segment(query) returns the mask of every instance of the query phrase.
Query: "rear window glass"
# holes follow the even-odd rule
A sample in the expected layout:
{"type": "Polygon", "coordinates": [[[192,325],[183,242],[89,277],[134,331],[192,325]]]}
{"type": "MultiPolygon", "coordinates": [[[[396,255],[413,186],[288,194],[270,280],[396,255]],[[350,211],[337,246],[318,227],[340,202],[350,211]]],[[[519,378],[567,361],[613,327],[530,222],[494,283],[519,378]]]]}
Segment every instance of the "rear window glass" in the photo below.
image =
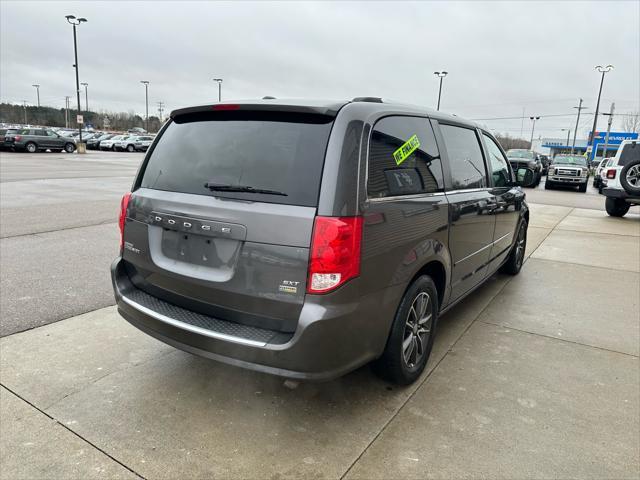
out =
{"type": "Polygon", "coordinates": [[[619,166],[625,166],[633,161],[640,160],[640,144],[636,143],[631,143],[624,146],[619,158],[618,163],[619,166]]]}
{"type": "Polygon", "coordinates": [[[274,203],[308,206],[317,206],[323,163],[333,118],[319,115],[311,115],[234,112],[215,112],[210,115],[197,114],[180,118],[169,124],[157,142],[149,159],[142,178],[141,187],[152,189],[274,203]],[[285,193],[287,196],[258,193],[219,191],[212,192],[205,187],[206,183],[234,186],[246,186],[285,193]]]}

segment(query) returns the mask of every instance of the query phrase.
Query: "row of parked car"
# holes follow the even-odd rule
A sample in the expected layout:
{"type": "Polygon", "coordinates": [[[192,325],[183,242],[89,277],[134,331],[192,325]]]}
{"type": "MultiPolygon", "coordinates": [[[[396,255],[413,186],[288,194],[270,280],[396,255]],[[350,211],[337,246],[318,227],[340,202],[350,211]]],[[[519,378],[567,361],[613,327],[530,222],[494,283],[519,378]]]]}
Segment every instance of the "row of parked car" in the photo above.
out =
{"type": "MultiPolygon", "coordinates": [[[[0,149],[4,150],[23,151],[34,153],[40,151],[65,152],[70,153],[75,151],[80,132],[54,128],[38,127],[23,127],[0,129],[0,149]]],[[[88,149],[135,152],[140,151],[145,152],[149,147],[156,136],[149,134],[132,133],[122,134],[94,131],[82,133],[82,141],[86,143],[88,149]]]]}

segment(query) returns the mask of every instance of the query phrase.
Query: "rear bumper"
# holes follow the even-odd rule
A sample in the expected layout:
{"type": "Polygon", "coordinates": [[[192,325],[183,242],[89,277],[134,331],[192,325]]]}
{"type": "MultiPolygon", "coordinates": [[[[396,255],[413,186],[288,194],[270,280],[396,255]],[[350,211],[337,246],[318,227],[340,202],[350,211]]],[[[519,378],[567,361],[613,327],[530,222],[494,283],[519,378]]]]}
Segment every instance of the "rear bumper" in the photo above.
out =
{"type": "Polygon", "coordinates": [[[289,378],[311,381],[325,381],[339,377],[373,360],[382,353],[393,317],[402,292],[402,287],[396,287],[374,294],[358,298],[356,282],[350,282],[334,293],[326,295],[307,295],[295,333],[286,334],[260,329],[247,329],[240,325],[203,316],[166,303],[139,290],[131,283],[125,270],[122,259],[118,257],[111,266],[112,280],[118,311],[127,321],[142,331],[174,347],[228,364],[289,378]],[[151,302],[145,304],[138,299],[150,297],[151,302]],[[186,322],[181,319],[193,319],[194,316],[203,318],[186,322]]]}
{"type": "Polygon", "coordinates": [[[609,198],[613,198],[623,200],[627,202],[636,204],[640,204],[640,196],[633,196],[628,194],[625,190],[621,189],[607,188],[602,189],[602,194],[609,198]]]}

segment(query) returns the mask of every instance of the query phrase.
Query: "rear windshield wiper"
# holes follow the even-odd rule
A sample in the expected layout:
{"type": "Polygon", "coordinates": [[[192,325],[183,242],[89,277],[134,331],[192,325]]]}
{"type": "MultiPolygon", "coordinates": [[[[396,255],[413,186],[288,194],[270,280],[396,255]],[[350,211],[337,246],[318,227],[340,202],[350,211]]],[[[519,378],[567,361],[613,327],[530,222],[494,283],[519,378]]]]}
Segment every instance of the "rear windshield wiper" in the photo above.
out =
{"type": "Polygon", "coordinates": [[[256,188],[249,186],[240,185],[220,184],[210,182],[206,182],[204,186],[212,191],[233,192],[253,193],[260,194],[277,195],[284,196],[288,196],[288,194],[279,191],[264,189],[256,188]]]}

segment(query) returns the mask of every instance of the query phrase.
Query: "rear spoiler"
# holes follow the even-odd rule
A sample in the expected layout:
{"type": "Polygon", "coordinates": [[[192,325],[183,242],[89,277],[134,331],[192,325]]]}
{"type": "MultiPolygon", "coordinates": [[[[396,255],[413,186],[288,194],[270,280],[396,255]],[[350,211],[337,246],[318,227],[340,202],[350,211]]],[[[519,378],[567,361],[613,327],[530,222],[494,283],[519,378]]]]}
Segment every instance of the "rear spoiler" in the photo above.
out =
{"type": "Polygon", "coordinates": [[[264,102],[252,104],[248,103],[221,103],[210,105],[205,105],[190,107],[174,110],[170,113],[170,117],[173,121],[182,116],[191,116],[194,114],[206,114],[216,112],[263,112],[289,114],[318,115],[331,117],[335,117],[339,111],[346,103],[330,105],[320,106],[296,105],[292,104],[276,104],[264,102]]]}

